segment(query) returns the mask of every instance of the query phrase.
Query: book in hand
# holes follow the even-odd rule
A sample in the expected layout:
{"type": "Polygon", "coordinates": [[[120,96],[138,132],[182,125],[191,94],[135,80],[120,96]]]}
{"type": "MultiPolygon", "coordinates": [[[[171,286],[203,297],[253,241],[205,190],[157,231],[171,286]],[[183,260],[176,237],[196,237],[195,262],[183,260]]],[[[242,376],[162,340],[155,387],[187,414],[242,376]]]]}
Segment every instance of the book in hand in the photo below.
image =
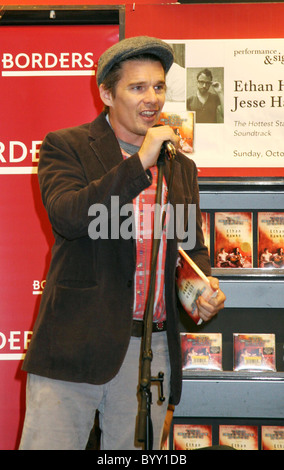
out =
{"type": "Polygon", "coordinates": [[[233,333],[234,345],[234,371],[240,371],[244,370],[249,371],[276,371],[275,360],[275,334],[249,334],[233,333]]]}
{"type": "Polygon", "coordinates": [[[176,270],[176,285],[178,298],[184,310],[192,319],[197,325],[201,324],[202,320],[199,315],[196,300],[202,295],[203,298],[208,301],[213,297],[217,295],[217,291],[212,288],[209,280],[203,272],[185,252],[180,246],[176,270]]]}

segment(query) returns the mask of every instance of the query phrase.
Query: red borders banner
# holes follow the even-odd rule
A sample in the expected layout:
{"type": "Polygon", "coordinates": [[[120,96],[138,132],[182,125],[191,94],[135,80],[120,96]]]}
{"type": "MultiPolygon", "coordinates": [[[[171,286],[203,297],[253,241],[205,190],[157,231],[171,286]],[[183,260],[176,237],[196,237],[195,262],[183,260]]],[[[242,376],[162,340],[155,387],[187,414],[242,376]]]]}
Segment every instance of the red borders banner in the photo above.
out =
{"type": "Polygon", "coordinates": [[[100,111],[101,106],[95,82],[95,76],[98,58],[104,50],[119,40],[119,29],[118,25],[97,26],[87,25],[43,26],[6,26],[0,28],[0,75],[1,91],[0,156],[0,182],[1,186],[0,201],[1,237],[0,246],[0,309],[1,313],[0,336],[0,450],[12,450],[17,448],[24,414],[25,374],[21,372],[22,360],[32,335],[33,322],[36,317],[49,263],[53,237],[47,216],[42,204],[37,179],[38,150],[41,142],[47,132],[60,128],[72,126],[93,120],[100,111]]]}
{"type": "Polygon", "coordinates": [[[174,4],[160,5],[146,5],[138,4],[126,6],[126,17],[125,36],[129,37],[144,34],[169,39],[217,39],[278,38],[283,36],[284,3],[262,3],[200,4],[196,3],[189,5],[174,4]]]}
{"type": "Polygon", "coordinates": [[[98,58],[105,48],[118,40],[118,27],[102,26],[58,26],[8,26],[0,28],[0,76],[2,93],[1,100],[1,111],[5,119],[1,119],[0,164],[0,174],[24,174],[36,172],[38,157],[38,150],[42,139],[47,131],[78,124],[94,117],[100,110],[100,102],[95,81],[95,76],[98,58]],[[105,34],[109,37],[104,41],[105,34]]]}
{"type": "Polygon", "coordinates": [[[126,8],[126,37],[143,34],[157,36],[172,44],[177,51],[176,70],[172,83],[168,77],[168,89],[175,85],[177,97],[181,95],[176,86],[181,83],[182,72],[184,79],[184,97],[173,99],[165,104],[164,112],[171,113],[172,122],[185,121],[182,117],[185,112],[194,112],[194,128],[190,130],[189,147],[189,156],[196,162],[200,177],[256,178],[267,177],[271,178],[284,176],[283,116],[284,100],[284,81],[283,77],[284,45],[282,22],[284,15],[284,5],[279,3],[246,4],[202,4],[184,5],[177,4],[167,5],[138,5],[134,8],[129,5],[126,8]],[[212,73],[210,92],[213,99],[218,95],[218,110],[216,121],[199,120],[197,109],[201,107],[200,101],[195,110],[191,102],[197,102],[198,74],[205,69],[209,69],[212,73]]]}

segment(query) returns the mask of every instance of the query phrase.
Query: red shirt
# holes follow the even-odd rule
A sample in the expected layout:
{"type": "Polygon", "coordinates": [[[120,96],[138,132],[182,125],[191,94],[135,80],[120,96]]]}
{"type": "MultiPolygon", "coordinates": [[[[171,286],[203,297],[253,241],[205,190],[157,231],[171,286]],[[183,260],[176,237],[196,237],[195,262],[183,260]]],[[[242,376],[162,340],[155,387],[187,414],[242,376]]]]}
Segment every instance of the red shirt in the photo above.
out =
{"type": "MultiPolygon", "coordinates": [[[[136,266],[134,292],[133,318],[137,320],[142,320],[144,315],[146,304],[150,278],[150,269],[153,238],[154,212],[154,205],[156,201],[156,195],[158,171],[157,166],[151,168],[152,180],[152,184],[138,195],[133,201],[135,217],[136,239],[136,266]]],[[[165,302],[164,281],[166,250],[166,228],[164,227],[163,233],[161,239],[157,261],[156,280],[155,299],[154,303],[153,320],[155,322],[165,321],[166,317],[165,302]]],[[[166,183],[164,178],[162,192],[162,203],[166,204],[168,191],[166,183]]],[[[129,156],[122,150],[124,158],[129,156]]]]}

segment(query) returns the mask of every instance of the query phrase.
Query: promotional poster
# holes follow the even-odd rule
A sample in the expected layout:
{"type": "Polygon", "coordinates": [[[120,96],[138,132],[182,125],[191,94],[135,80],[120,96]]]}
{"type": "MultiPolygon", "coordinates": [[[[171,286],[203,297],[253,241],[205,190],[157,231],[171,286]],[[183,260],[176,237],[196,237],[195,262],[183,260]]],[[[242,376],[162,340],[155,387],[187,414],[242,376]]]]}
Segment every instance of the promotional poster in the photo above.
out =
{"type": "Polygon", "coordinates": [[[167,84],[169,91],[168,99],[164,110],[179,113],[187,111],[194,113],[194,137],[193,144],[187,153],[194,159],[199,170],[199,176],[217,176],[221,174],[231,176],[254,176],[258,174],[265,177],[270,175],[281,176],[276,168],[283,168],[284,156],[283,138],[284,122],[283,117],[284,95],[284,81],[282,71],[284,60],[284,39],[251,39],[247,40],[237,39],[225,39],[205,40],[167,40],[175,49],[178,63],[174,63],[172,72],[176,80],[171,80],[171,69],[168,75],[167,84]],[[211,168],[210,175],[206,169],[211,168]]]}

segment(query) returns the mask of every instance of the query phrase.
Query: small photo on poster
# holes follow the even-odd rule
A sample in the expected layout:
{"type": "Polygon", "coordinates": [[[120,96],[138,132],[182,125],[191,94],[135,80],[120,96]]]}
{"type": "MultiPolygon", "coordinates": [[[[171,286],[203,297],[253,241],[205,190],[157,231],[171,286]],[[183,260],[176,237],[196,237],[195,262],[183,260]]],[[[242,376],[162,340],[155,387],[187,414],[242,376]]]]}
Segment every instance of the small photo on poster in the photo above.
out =
{"type": "Polygon", "coordinates": [[[188,112],[162,112],[158,124],[167,125],[171,127],[175,133],[180,138],[179,145],[179,149],[185,154],[190,154],[193,152],[194,144],[194,113],[188,112]]]}
{"type": "Polygon", "coordinates": [[[186,106],[187,110],[195,112],[196,123],[199,124],[201,123],[212,124],[224,123],[224,67],[207,67],[199,68],[193,67],[191,68],[187,68],[187,97],[186,106]]]}

